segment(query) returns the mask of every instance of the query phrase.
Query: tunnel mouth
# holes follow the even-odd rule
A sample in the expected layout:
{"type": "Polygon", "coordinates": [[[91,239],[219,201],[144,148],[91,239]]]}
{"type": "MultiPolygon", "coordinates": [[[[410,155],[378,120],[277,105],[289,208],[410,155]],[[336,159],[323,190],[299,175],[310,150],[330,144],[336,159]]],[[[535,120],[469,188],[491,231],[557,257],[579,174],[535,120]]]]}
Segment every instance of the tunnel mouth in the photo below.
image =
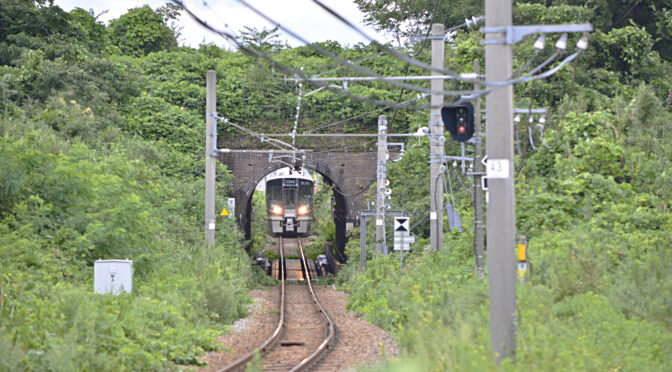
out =
{"type": "MultiPolygon", "coordinates": [[[[329,255],[341,264],[347,262],[347,257],[345,253],[345,248],[347,241],[347,233],[346,228],[349,205],[349,201],[347,196],[341,192],[339,187],[326,172],[320,171],[319,166],[315,167],[307,164],[303,167],[319,174],[322,178],[323,187],[330,187],[333,201],[331,221],[333,221],[335,229],[334,240],[328,243],[324,248],[326,253],[327,249],[331,251],[329,255]]],[[[253,178],[244,192],[245,206],[243,213],[243,217],[239,222],[245,233],[245,239],[251,243],[252,235],[252,202],[254,193],[258,184],[275,171],[284,167],[284,166],[269,167],[263,171],[257,172],[257,176],[253,178]]],[[[299,237],[304,234],[299,233],[286,233],[286,237],[299,237]]],[[[247,244],[246,250],[250,253],[252,252],[251,244],[247,244]]],[[[310,231],[314,233],[313,226],[310,231]]]]}

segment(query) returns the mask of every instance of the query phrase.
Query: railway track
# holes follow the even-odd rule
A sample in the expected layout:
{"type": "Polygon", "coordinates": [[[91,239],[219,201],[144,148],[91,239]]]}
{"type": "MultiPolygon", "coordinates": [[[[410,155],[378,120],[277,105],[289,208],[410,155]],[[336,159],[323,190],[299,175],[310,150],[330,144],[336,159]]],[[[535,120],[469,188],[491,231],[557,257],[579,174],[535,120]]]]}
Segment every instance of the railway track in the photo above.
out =
{"type": "MultiPolygon", "coordinates": [[[[252,360],[257,352],[261,357],[264,371],[301,371],[313,366],[331,345],[335,336],[334,323],[321,305],[312,287],[310,270],[303,270],[305,286],[301,284],[286,285],[286,273],[284,251],[284,238],[280,238],[280,250],[279,272],[281,287],[278,322],[273,334],[257,348],[219,371],[223,372],[234,371],[244,371],[248,363],[252,360]]],[[[307,263],[300,238],[295,238],[298,246],[303,268],[309,268],[307,263]]]]}

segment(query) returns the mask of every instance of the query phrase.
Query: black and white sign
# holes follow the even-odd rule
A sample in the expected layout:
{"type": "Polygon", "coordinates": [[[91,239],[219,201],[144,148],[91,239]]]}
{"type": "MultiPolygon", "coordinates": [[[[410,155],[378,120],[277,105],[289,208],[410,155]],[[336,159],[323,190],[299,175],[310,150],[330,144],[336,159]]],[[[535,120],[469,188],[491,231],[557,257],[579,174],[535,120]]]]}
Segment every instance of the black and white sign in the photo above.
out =
{"type": "Polygon", "coordinates": [[[408,217],[395,217],[394,226],[394,231],[397,232],[410,232],[410,218],[408,217]]]}
{"type": "Polygon", "coordinates": [[[394,251],[406,251],[410,250],[410,244],[414,242],[415,238],[410,235],[410,217],[395,217],[394,226],[394,251]]]}

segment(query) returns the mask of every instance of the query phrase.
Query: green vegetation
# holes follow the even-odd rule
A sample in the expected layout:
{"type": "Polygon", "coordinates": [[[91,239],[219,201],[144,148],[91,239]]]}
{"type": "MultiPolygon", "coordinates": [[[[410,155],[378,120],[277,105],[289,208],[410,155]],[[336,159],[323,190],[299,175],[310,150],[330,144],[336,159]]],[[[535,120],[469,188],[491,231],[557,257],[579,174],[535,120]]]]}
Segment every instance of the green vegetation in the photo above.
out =
{"type": "MultiPolygon", "coordinates": [[[[325,244],[329,244],[332,248],[335,243],[335,226],[331,214],[331,198],[334,192],[326,183],[322,181],[318,186],[318,190],[315,194],[312,231],[317,237],[308,248],[307,258],[315,260],[319,254],[325,254],[325,244]]],[[[321,176],[318,180],[322,180],[321,176]]]]}
{"type": "MultiPolygon", "coordinates": [[[[217,347],[216,337],[245,312],[248,288],[262,281],[231,218],[218,221],[217,246],[210,249],[203,246],[202,226],[205,75],[210,68],[218,71],[218,113],[258,132],[289,132],[293,126],[298,86],[283,83],[283,74],[265,61],[209,44],[197,49],[178,47],[172,22],[180,9],[137,7],[106,26],[81,8],[68,13],[46,1],[0,0],[0,370],[170,370],[181,364],[200,364],[199,356],[217,347]],[[128,258],[134,261],[134,293],[117,296],[92,294],[92,269],[95,259],[128,258]]],[[[585,54],[551,78],[515,87],[516,106],[550,108],[544,136],[551,148],[533,149],[527,142],[527,126],[520,125],[521,150],[516,159],[517,228],[528,238],[532,270],[518,291],[517,360],[495,367],[489,346],[488,280],[473,278],[470,180],[451,173],[456,208],[461,214],[465,233],[445,232],[443,253],[424,253],[429,231],[427,220],[413,230],[419,236],[402,270],[397,257],[372,257],[362,273],[358,261],[345,268],[337,282],[351,293],[349,308],[394,334],[404,348],[402,360],[387,366],[391,370],[495,370],[672,370],[670,217],[672,144],[669,11],[658,2],[621,2],[529,1],[516,4],[515,22],[530,24],[592,21],[596,28],[585,54]]],[[[378,112],[327,127],[322,126],[379,108],[322,90],[303,99],[299,131],[375,132],[378,112]]],[[[427,139],[411,139],[403,160],[389,167],[393,201],[402,208],[426,214],[428,207],[427,139]]],[[[289,48],[277,39],[275,31],[249,28],[243,31],[243,43],[271,54],[276,61],[311,75],[335,68],[333,62],[307,47],[289,48]]],[[[413,25],[430,23],[426,11],[435,1],[357,1],[374,23],[385,18],[387,29],[410,33],[399,20],[402,14],[413,25]]],[[[471,71],[473,59],[485,56],[478,31],[459,31],[446,51],[446,67],[463,72],[471,71]]],[[[324,186],[316,196],[315,247],[321,249],[335,232],[329,216],[331,191],[324,186]]],[[[350,85],[353,94],[394,101],[414,98],[416,94],[377,82],[350,85]]],[[[453,27],[480,10],[481,2],[440,2],[438,19],[453,27]]],[[[427,111],[398,110],[388,113],[391,132],[413,131],[427,123],[427,111]]],[[[420,75],[424,72],[384,55],[361,62],[368,68],[385,75],[420,75]]],[[[318,45],[352,62],[379,52],[376,47],[323,42],[318,45]]],[[[222,147],[265,146],[222,124],[218,134],[222,147]]],[[[375,142],[296,140],[299,147],[371,149],[375,142]]],[[[218,170],[218,211],[231,189],[231,176],[223,167],[218,170]]],[[[262,193],[255,193],[253,231],[265,231],[262,193]]],[[[534,53],[531,39],[515,47],[515,66],[520,66],[534,53]]],[[[350,257],[358,257],[359,244],[355,230],[348,246],[350,257]]],[[[458,154],[459,146],[448,140],[445,151],[458,154]]],[[[262,246],[265,238],[256,234],[252,246],[262,246]]],[[[352,74],[341,68],[323,76],[352,74]]],[[[549,47],[536,58],[541,61],[552,53],[549,47]]],[[[428,61],[428,47],[416,57],[428,61]]],[[[462,87],[451,81],[445,88],[462,87]]]]}
{"type": "MultiPolygon", "coordinates": [[[[203,245],[202,224],[203,183],[199,128],[202,123],[201,80],[209,66],[201,65],[192,68],[193,82],[159,69],[157,52],[176,47],[175,37],[160,14],[147,7],[135,9],[106,27],[80,9],[67,13],[45,2],[3,1],[0,5],[0,51],[0,256],[0,371],[31,370],[173,370],[176,364],[199,364],[204,351],[220,348],[216,338],[228,330],[228,324],[246,313],[247,291],[259,278],[244,250],[243,240],[230,219],[218,222],[218,245],[210,249],[203,245]],[[127,258],[134,260],[134,293],[115,296],[93,294],[93,261],[100,259],[127,258]],[[123,35],[141,29],[140,36],[123,35]]],[[[220,188],[226,188],[231,179],[224,168],[219,170],[220,188]]]]}
{"type": "MultiPolygon", "coordinates": [[[[423,240],[405,260],[405,268],[400,270],[398,257],[372,257],[363,272],[355,262],[338,278],[341,286],[352,294],[348,307],[397,336],[404,350],[401,361],[392,362],[384,369],[393,371],[424,370],[546,370],[581,371],[630,370],[664,371],[672,369],[672,328],[671,321],[672,265],[669,171],[672,158],[669,73],[670,63],[665,44],[653,20],[668,13],[652,2],[643,2],[621,9],[611,1],[584,7],[575,2],[554,1],[547,7],[534,2],[516,4],[513,19],[524,24],[592,21],[598,28],[591,36],[591,44],[585,56],[552,78],[514,88],[517,107],[549,107],[552,113],[546,125],[545,138],[552,148],[530,148],[526,125],[520,125],[521,155],[516,157],[516,201],[518,234],[528,237],[528,258],[532,268],[518,288],[516,358],[497,367],[493,362],[489,333],[489,302],[488,279],[475,278],[472,242],[471,181],[451,173],[456,207],[461,212],[465,233],[445,232],[443,253],[423,253],[423,243],[429,232],[423,223],[414,231],[423,240]]],[[[389,172],[394,201],[407,210],[426,211],[429,205],[426,139],[420,147],[410,146],[403,160],[392,165],[389,172]]],[[[472,58],[483,58],[483,48],[476,43],[482,37],[474,31],[460,32],[455,36],[455,48],[447,49],[447,61],[458,71],[470,71],[472,58]]],[[[376,3],[357,1],[383,29],[401,28],[391,18],[423,7],[423,2],[388,1],[376,3]]],[[[465,16],[478,13],[466,2],[443,2],[437,19],[449,19],[458,25],[465,16]]],[[[517,66],[533,54],[529,43],[514,47],[517,66]]],[[[357,242],[349,242],[350,255],[358,253],[357,242]]],[[[460,152],[453,142],[447,144],[447,153],[460,152]]],[[[428,22],[425,15],[417,15],[419,22],[428,22]]]]}

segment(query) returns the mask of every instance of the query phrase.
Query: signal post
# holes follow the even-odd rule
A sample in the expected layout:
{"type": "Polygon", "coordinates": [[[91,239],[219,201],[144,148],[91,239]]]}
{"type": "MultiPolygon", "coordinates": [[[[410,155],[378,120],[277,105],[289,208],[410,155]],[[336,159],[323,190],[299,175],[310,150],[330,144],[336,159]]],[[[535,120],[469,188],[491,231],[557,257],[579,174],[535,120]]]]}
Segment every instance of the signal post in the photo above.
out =
{"type": "MultiPolygon", "coordinates": [[[[444,101],[443,95],[435,94],[431,94],[431,110],[429,124],[430,160],[430,246],[433,251],[437,252],[441,250],[443,246],[442,242],[443,226],[443,182],[439,182],[439,178],[443,175],[442,167],[444,152],[444,144],[445,138],[443,137],[444,127],[441,121],[441,107],[444,101]]],[[[445,29],[443,24],[433,24],[431,31],[432,59],[431,57],[432,66],[440,69],[444,69],[444,45],[445,29]]],[[[431,80],[431,89],[435,91],[440,91],[444,90],[444,79],[431,80]]],[[[432,70],[432,76],[441,75],[441,72],[432,70]]]]}

